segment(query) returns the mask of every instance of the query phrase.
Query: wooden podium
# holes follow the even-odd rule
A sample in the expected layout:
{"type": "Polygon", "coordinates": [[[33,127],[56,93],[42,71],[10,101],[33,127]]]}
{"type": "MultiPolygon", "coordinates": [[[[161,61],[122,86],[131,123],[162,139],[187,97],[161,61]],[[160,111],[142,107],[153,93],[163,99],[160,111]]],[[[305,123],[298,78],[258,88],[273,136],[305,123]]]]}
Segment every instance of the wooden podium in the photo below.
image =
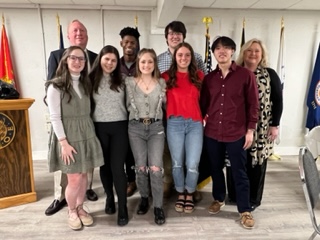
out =
{"type": "Polygon", "coordinates": [[[33,165],[31,149],[31,144],[28,109],[33,103],[34,99],[26,99],[6,100],[0,100],[0,209],[12,206],[33,202],[37,200],[34,184],[33,165]]]}

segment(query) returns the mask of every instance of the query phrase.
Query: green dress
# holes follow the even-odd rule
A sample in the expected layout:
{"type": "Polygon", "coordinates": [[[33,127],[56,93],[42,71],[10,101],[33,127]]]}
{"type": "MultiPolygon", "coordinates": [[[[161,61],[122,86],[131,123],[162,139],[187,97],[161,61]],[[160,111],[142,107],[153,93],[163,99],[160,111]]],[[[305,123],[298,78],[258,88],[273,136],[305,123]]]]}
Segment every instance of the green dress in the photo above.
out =
{"type": "Polygon", "coordinates": [[[72,98],[68,104],[69,95],[67,95],[61,99],[61,117],[66,137],[70,145],[76,150],[77,154],[73,154],[75,161],[68,165],[65,164],[61,157],[61,148],[58,140],[52,128],[49,139],[49,148],[48,155],[49,171],[52,172],[60,170],[64,173],[85,173],[96,167],[102,166],[104,162],[102,150],[99,140],[96,136],[93,122],[90,116],[90,100],[89,96],[85,95],[83,88],[79,86],[82,95],[81,99],[72,87],[71,94],[72,98]]]}

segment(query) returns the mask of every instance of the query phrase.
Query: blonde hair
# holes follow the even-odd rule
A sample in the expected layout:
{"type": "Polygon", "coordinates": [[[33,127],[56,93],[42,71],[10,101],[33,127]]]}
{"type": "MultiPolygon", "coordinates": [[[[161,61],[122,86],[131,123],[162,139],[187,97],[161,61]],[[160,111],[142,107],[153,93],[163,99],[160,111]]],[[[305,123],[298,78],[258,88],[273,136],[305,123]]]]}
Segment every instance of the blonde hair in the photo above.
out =
{"type": "Polygon", "coordinates": [[[152,77],[159,79],[161,75],[158,67],[157,56],[155,50],[151,48],[144,48],[140,50],[137,55],[136,66],[136,70],[135,77],[141,77],[141,71],[139,67],[139,63],[141,58],[144,54],[149,53],[151,56],[154,62],[154,69],[152,73],[152,77]]]}
{"type": "Polygon", "coordinates": [[[266,68],[264,67],[268,67],[268,60],[266,47],[262,41],[256,38],[254,38],[248,41],[241,47],[239,56],[238,57],[236,61],[237,64],[243,66],[244,66],[244,52],[250,48],[253,43],[255,43],[259,44],[262,50],[262,57],[260,62],[259,65],[260,66],[266,68]]]}

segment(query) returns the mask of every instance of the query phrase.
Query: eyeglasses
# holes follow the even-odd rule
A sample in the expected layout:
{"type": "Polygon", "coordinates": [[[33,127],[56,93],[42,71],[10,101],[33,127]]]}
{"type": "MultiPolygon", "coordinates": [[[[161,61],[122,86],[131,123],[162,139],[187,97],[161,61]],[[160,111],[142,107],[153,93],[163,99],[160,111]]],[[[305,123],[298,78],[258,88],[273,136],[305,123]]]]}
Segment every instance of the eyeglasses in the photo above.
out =
{"type": "Polygon", "coordinates": [[[183,34],[179,32],[168,32],[168,35],[171,36],[182,36],[183,34]]]}
{"type": "Polygon", "coordinates": [[[79,60],[79,62],[85,62],[86,60],[86,58],[84,57],[78,57],[74,55],[69,55],[68,58],[73,61],[79,60]]]}

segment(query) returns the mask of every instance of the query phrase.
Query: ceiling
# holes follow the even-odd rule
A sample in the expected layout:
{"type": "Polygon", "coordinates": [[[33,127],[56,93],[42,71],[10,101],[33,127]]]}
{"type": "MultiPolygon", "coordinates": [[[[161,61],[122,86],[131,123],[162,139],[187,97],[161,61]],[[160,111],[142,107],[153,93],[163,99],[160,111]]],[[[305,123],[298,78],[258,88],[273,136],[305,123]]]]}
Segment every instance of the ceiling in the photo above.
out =
{"type": "Polygon", "coordinates": [[[122,10],[133,10],[152,11],[156,16],[157,21],[156,25],[161,26],[166,24],[168,17],[172,19],[177,18],[184,7],[192,8],[219,9],[242,9],[246,10],[255,9],[292,10],[320,10],[320,0],[0,0],[0,8],[38,8],[71,9],[99,9],[122,10]]]}

